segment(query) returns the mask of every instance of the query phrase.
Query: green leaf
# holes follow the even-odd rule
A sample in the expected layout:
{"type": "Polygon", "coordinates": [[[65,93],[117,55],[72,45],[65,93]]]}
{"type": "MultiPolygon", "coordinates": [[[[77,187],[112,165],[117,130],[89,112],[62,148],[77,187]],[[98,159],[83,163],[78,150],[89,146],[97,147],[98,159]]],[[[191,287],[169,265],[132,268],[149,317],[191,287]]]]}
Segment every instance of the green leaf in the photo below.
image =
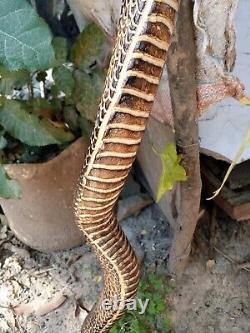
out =
{"type": "Polygon", "coordinates": [[[10,179],[10,178],[2,165],[0,165],[0,197],[7,199],[14,198],[19,198],[21,194],[21,189],[19,183],[15,180],[10,179]]]}
{"type": "Polygon", "coordinates": [[[63,107],[63,116],[65,121],[69,127],[72,131],[77,131],[80,126],[79,117],[79,116],[74,106],[68,105],[63,107]]]}
{"type": "Polygon", "coordinates": [[[150,300],[146,311],[143,315],[139,314],[138,309],[135,311],[128,311],[122,319],[116,323],[116,325],[112,328],[111,333],[131,333],[162,332],[167,333],[171,331],[170,310],[166,301],[166,295],[174,290],[172,288],[169,292],[169,281],[166,276],[162,275],[149,274],[146,278],[142,279],[140,283],[138,292],[137,299],[144,301],[148,298],[150,300]]]}
{"type": "Polygon", "coordinates": [[[163,320],[162,318],[161,325],[162,327],[161,328],[164,333],[168,333],[168,332],[170,333],[171,331],[171,323],[170,319],[166,318],[164,318],[163,320]]]}
{"type": "Polygon", "coordinates": [[[167,191],[172,190],[175,183],[179,181],[186,181],[187,177],[185,169],[179,164],[181,159],[181,157],[177,155],[176,147],[174,143],[170,143],[159,153],[162,163],[162,172],[158,189],[157,196],[157,202],[160,201],[163,196],[167,191]]]}
{"type": "Polygon", "coordinates": [[[95,120],[98,107],[103,89],[105,78],[105,73],[101,69],[97,68],[90,74],[83,72],[79,71],[75,71],[75,75],[76,85],[73,95],[73,99],[75,102],[77,109],[83,117],[94,122],[95,120]]]}
{"type": "Polygon", "coordinates": [[[60,66],[63,64],[67,61],[68,50],[67,41],[65,38],[59,37],[57,37],[53,39],[52,44],[54,48],[55,56],[55,60],[53,68],[54,67],[60,66]]]}
{"type": "Polygon", "coordinates": [[[165,282],[161,276],[157,276],[153,274],[150,274],[148,277],[148,282],[153,285],[154,289],[159,290],[161,290],[163,285],[164,285],[165,282]]]}
{"type": "Polygon", "coordinates": [[[49,28],[43,19],[39,17],[35,10],[32,7],[26,0],[0,0],[0,62],[10,70],[14,70],[25,69],[29,71],[34,71],[49,68],[54,61],[54,50],[52,46],[52,37],[49,28]]]}
{"type": "Polygon", "coordinates": [[[106,39],[104,34],[102,30],[96,25],[93,23],[89,25],[81,32],[72,48],[71,53],[71,59],[74,64],[80,69],[84,70],[91,66],[98,58],[98,57],[105,47],[106,39]]]}
{"type": "Polygon", "coordinates": [[[56,68],[53,70],[53,77],[55,81],[56,88],[59,92],[63,92],[66,96],[71,96],[75,86],[75,79],[74,79],[72,71],[65,66],[61,66],[56,68]]]}
{"type": "Polygon", "coordinates": [[[110,331],[110,333],[119,333],[120,332],[119,328],[115,327],[113,327],[110,331]]]}
{"type": "Polygon", "coordinates": [[[26,109],[26,103],[14,100],[2,100],[0,110],[0,123],[5,130],[14,137],[27,144],[33,146],[45,146],[51,144],[62,144],[66,142],[72,141],[74,137],[72,133],[62,128],[55,127],[52,123],[45,119],[40,119],[40,117],[35,114],[29,113],[26,109]]]}
{"type": "Polygon", "coordinates": [[[21,70],[13,72],[6,69],[4,66],[0,65],[0,77],[1,75],[0,84],[0,94],[4,95],[8,95],[11,94],[14,88],[21,88],[21,87],[30,83],[30,73],[24,70],[21,70]]]}
{"type": "Polygon", "coordinates": [[[140,333],[141,331],[141,326],[139,320],[136,319],[132,321],[131,326],[131,332],[140,333]]]}
{"type": "Polygon", "coordinates": [[[4,149],[7,145],[8,143],[6,139],[5,140],[4,136],[0,136],[0,150],[4,149]]]}

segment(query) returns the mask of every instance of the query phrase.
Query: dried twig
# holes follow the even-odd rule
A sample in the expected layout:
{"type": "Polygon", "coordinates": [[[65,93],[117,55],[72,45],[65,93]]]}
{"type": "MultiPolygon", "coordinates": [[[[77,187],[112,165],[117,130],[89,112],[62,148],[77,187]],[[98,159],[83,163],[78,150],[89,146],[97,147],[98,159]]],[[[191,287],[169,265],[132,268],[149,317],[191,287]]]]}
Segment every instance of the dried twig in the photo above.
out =
{"type": "Polygon", "coordinates": [[[10,306],[4,306],[0,304],[0,308],[11,310],[13,310],[13,308],[10,304],[10,306]]]}
{"type": "Polygon", "coordinates": [[[229,261],[234,264],[236,264],[238,269],[242,269],[250,273],[250,269],[247,267],[247,263],[241,264],[239,264],[236,260],[231,257],[227,255],[219,249],[216,247],[214,247],[215,251],[222,255],[223,257],[229,261]]]}
{"type": "Polygon", "coordinates": [[[216,227],[217,223],[216,222],[217,208],[215,204],[213,202],[213,204],[210,221],[210,229],[209,246],[209,260],[214,259],[215,255],[215,243],[216,231],[216,227]]]}
{"type": "Polygon", "coordinates": [[[242,270],[243,269],[248,271],[249,273],[250,271],[250,262],[244,262],[246,263],[238,264],[237,268],[240,270],[242,270]]]}

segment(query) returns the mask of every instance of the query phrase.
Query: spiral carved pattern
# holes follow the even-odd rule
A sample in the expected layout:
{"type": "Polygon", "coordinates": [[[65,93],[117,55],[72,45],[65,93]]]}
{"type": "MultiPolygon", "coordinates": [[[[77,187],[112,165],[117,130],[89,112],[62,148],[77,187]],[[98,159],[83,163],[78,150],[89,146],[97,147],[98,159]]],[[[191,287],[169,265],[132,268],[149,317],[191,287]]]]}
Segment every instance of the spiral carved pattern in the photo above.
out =
{"type": "Polygon", "coordinates": [[[140,277],[139,263],[126,237],[117,222],[114,207],[136,156],[156,94],[175,24],[179,4],[179,0],[123,0],[116,44],[112,56],[103,94],[85,163],[80,178],[75,200],[75,213],[77,224],[99,259],[104,276],[104,288],[97,302],[87,317],[82,328],[82,333],[100,333],[108,332],[115,322],[123,315],[125,305],[135,297],[140,277]],[[118,298],[121,302],[119,309],[107,308],[103,307],[103,301],[107,299],[111,301],[118,298]]]}

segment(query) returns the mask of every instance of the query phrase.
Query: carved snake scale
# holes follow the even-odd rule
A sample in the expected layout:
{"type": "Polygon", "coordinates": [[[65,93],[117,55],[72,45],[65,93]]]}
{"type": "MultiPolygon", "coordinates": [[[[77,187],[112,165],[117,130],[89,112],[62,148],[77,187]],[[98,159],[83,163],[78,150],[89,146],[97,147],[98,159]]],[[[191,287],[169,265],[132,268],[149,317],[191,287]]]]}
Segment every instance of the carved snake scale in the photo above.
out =
{"type": "Polygon", "coordinates": [[[126,237],[117,222],[114,207],[136,156],[154,100],[171,41],[171,36],[175,27],[176,16],[179,6],[179,0],[123,0],[119,23],[117,39],[106,80],[105,86],[84,167],[81,174],[75,201],[75,212],[76,220],[87,241],[91,245],[99,260],[104,274],[104,288],[98,300],[84,322],[82,329],[82,333],[99,333],[108,332],[113,325],[124,313],[124,306],[135,297],[140,276],[139,263],[126,237]],[[121,301],[121,306],[117,309],[103,307],[103,300],[114,300],[116,297],[121,301]]]}

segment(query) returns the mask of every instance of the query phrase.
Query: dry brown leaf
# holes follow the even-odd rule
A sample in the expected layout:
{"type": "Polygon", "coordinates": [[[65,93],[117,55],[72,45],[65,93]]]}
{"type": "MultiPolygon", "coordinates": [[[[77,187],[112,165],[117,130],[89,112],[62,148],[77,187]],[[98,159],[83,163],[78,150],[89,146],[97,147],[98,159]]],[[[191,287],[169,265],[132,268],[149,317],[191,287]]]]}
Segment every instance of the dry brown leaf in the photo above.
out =
{"type": "Polygon", "coordinates": [[[244,105],[250,105],[250,96],[244,96],[240,99],[240,103],[244,105]]]}
{"type": "Polygon", "coordinates": [[[212,197],[208,198],[207,199],[207,200],[211,200],[215,198],[221,191],[229,177],[232,171],[235,166],[239,161],[242,155],[249,144],[250,140],[250,127],[249,127],[246,134],[245,135],[237,153],[234,159],[230,165],[219,189],[214,192],[212,197]]]}

